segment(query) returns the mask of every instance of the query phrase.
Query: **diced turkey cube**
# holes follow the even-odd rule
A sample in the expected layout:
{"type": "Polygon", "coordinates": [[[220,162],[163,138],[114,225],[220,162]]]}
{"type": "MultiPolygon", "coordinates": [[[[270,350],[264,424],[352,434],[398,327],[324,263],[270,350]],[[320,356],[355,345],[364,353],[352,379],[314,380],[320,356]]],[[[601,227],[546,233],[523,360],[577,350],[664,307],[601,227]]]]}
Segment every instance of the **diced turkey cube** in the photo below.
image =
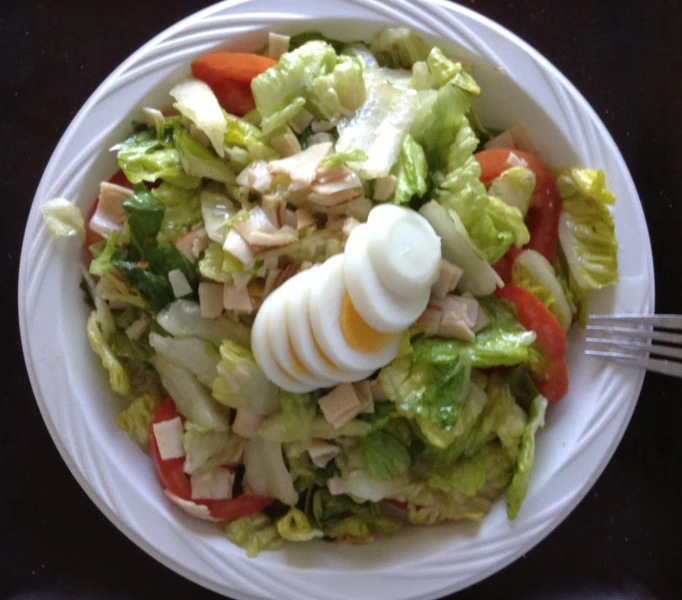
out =
{"type": "Polygon", "coordinates": [[[190,475],[191,493],[192,500],[224,500],[232,497],[233,486],[235,477],[233,472],[228,469],[220,468],[212,472],[203,472],[193,473],[190,475]]]}
{"type": "Polygon", "coordinates": [[[327,487],[331,495],[339,495],[348,493],[349,489],[347,484],[340,475],[335,475],[335,476],[327,480],[327,487]]]}
{"type": "Polygon", "coordinates": [[[123,207],[123,203],[133,195],[133,191],[128,188],[104,181],[100,185],[100,192],[96,210],[92,217],[89,225],[92,230],[105,237],[112,231],[122,231],[124,225],[127,219],[127,213],[123,207]]]}
{"type": "Polygon", "coordinates": [[[438,280],[434,284],[431,289],[431,295],[436,298],[441,300],[446,297],[447,294],[455,289],[459,282],[463,274],[463,270],[459,267],[443,259],[441,261],[441,268],[438,280]]]}
{"type": "Polygon", "coordinates": [[[223,295],[223,307],[227,310],[231,310],[236,312],[248,314],[252,312],[254,308],[247,287],[237,287],[234,282],[227,282],[224,284],[223,295]]]}
{"type": "Polygon", "coordinates": [[[288,52],[290,44],[290,36],[270,32],[268,38],[268,57],[275,59],[279,59],[282,54],[288,52]]]}
{"type": "Polygon", "coordinates": [[[374,195],[374,200],[378,202],[383,202],[389,199],[395,191],[397,180],[393,174],[378,178],[375,182],[374,195]]]}
{"type": "Polygon", "coordinates": [[[164,492],[169,499],[177,506],[192,516],[203,520],[214,521],[218,520],[211,516],[210,509],[205,505],[197,504],[189,500],[182,499],[168,490],[164,490],[164,492]]]}
{"type": "Polygon", "coordinates": [[[326,420],[337,429],[355,417],[368,407],[368,402],[358,397],[358,393],[352,384],[348,383],[344,383],[337,386],[324,396],[317,401],[326,420]]]}
{"type": "MultiPolygon", "coordinates": [[[[244,438],[249,439],[258,437],[258,428],[264,418],[248,408],[240,408],[236,410],[235,420],[232,425],[232,431],[236,434],[244,438]]],[[[239,377],[239,375],[235,373],[235,378],[239,377]]]]}
{"type": "Polygon", "coordinates": [[[168,272],[168,279],[171,285],[175,298],[181,298],[192,293],[192,288],[183,272],[179,269],[174,269],[168,272]]]}
{"type": "Polygon", "coordinates": [[[213,319],[218,317],[222,314],[223,308],[223,297],[224,287],[221,283],[201,282],[198,289],[199,295],[200,315],[204,318],[213,319]]]}
{"type": "Polygon", "coordinates": [[[168,460],[185,456],[185,451],[182,442],[182,436],[184,433],[184,427],[179,416],[172,419],[153,424],[153,430],[160,456],[162,460],[168,460]]]}
{"type": "Polygon", "coordinates": [[[324,468],[331,459],[338,455],[339,451],[339,447],[322,439],[315,439],[311,441],[308,451],[313,464],[319,468],[324,468]]]}

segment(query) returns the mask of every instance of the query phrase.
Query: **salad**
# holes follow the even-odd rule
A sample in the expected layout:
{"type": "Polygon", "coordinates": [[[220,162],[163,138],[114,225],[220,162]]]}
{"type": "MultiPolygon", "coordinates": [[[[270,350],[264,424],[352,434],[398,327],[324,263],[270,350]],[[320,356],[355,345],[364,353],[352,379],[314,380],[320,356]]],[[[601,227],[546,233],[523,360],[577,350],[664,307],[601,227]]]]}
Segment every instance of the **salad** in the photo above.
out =
{"type": "Polygon", "coordinates": [[[384,29],[369,44],[340,42],[312,32],[291,37],[272,33],[262,54],[211,53],[192,62],[191,77],[169,89],[169,106],[142,107],[129,136],[114,147],[120,169],[100,185],[99,196],[86,216],[67,199],[54,198],[40,207],[49,230],[59,237],[79,236],[83,243],[82,290],[90,310],[86,333],[114,392],[131,400],[115,422],[151,457],[161,487],[171,502],[197,518],[210,520],[251,557],[289,541],[327,540],[362,545],[405,524],[434,525],[447,520],[482,519],[502,496],[511,520],[521,511],[534,459],[536,435],[553,403],[569,391],[566,331],[586,315],[589,292],[618,282],[617,243],[603,171],[580,167],[558,169],[543,162],[529,133],[521,125],[493,132],[477,119],[473,101],[481,92],[470,67],[406,29],[384,29]]]}

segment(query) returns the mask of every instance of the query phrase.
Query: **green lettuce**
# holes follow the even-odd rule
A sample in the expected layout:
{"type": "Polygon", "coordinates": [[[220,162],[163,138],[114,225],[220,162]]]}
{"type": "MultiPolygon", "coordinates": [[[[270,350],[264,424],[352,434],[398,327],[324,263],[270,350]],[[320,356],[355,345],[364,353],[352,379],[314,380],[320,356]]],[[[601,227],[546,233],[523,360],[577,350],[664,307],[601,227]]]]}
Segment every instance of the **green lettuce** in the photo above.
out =
{"type": "Polygon", "coordinates": [[[580,321],[584,324],[587,313],[586,300],[588,292],[618,283],[618,245],[615,234],[615,224],[608,206],[615,201],[615,197],[605,186],[605,177],[602,171],[586,169],[564,169],[559,175],[557,183],[562,201],[562,210],[559,223],[559,241],[570,273],[569,284],[578,305],[580,321]]]}
{"type": "Polygon", "coordinates": [[[313,432],[313,426],[316,414],[317,404],[317,395],[312,393],[304,394],[296,394],[279,389],[279,401],[281,405],[283,420],[285,426],[287,437],[291,439],[311,439],[313,432]]]}
{"type": "Polygon", "coordinates": [[[294,486],[298,493],[306,491],[312,487],[324,487],[327,480],[335,475],[336,469],[334,461],[329,461],[323,468],[319,468],[314,465],[307,450],[309,440],[286,444],[283,446],[290,473],[294,481],[294,486]]]}
{"type": "Polygon", "coordinates": [[[111,314],[104,302],[100,300],[98,310],[93,311],[88,320],[86,328],[88,339],[93,350],[100,358],[109,375],[109,382],[112,389],[117,393],[124,395],[130,393],[130,377],[123,365],[117,358],[110,348],[108,341],[114,329],[113,320],[111,320],[111,314]]]}
{"type": "Polygon", "coordinates": [[[166,208],[156,237],[159,244],[170,244],[182,235],[186,233],[202,220],[201,206],[199,196],[196,192],[185,190],[165,182],[150,193],[166,208]]]}
{"type": "Polygon", "coordinates": [[[382,481],[392,480],[406,473],[409,469],[411,461],[410,453],[404,443],[387,430],[378,430],[359,439],[359,447],[368,471],[376,479],[382,481]]]}
{"type": "Polygon", "coordinates": [[[261,439],[256,437],[248,440],[245,445],[243,462],[245,467],[243,486],[253,494],[265,497],[273,497],[288,505],[292,506],[297,503],[299,496],[294,486],[293,479],[285,464],[281,444],[261,439]]]}
{"type": "Polygon", "coordinates": [[[467,353],[463,352],[443,366],[414,363],[410,357],[398,358],[382,369],[379,375],[380,384],[389,399],[395,402],[398,412],[416,420],[426,438],[433,444],[438,444],[439,440],[438,431],[448,431],[456,424],[468,392],[471,368],[471,362],[467,353]]]}
{"type": "Polygon", "coordinates": [[[93,257],[88,268],[89,273],[93,275],[101,276],[108,272],[113,268],[112,261],[117,248],[117,244],[119,236],[117,231],[111,231],[109,233],[106,242],[100,241],[90,247],[93,257]]]}
{"type": "Polygon", "coordinates": [[[457,359],[463,352],[467,352],[471,360],[472,367],[483,368],[498,366],[510,366],[518,364],[533,364],[540,360],[540,354],[531,346],[535,341],[535,333],[524,330],[510,304],[492,297],[478,299],[491,322],[478,333],[473,341],[446,340],[437,338],[420,340],[414,343],[413,361],[419,364],[446,365],[457,359]]]}
{"type": "Polygon", "coordinates": [[[224,521],[216,525],[231,542],[245,549],[247,557],[254,558],[262,551],[275,550],[280,549],[284,541],[276,527],[268,516],[261,512],[231,521],[224,521]]]}
{"type": "Polygon", "coordinates": [[[421,198],[427,193],[428,167],[424,151],[411,135],[407,134],[403,140],[398,161],[391,171],[396,176],[396,188],[391,200],[394,204],[408,204],[414,196],[421,198]]]}
{"type": "Polygon", "coordinates": [[[276,525],[279,535],[284,539],[289,541],[302,542],[309,541],[313,539],[323,537],[324,533],[319,529],[314,529],[311,525],[305,513],[295,507],[291,507],[288,513],[284,516],[277,520],[276,525]]]}
{"type": "Polygon", "coordinates": [[[136,184],[144,182],[152,183],[160,179],[186,189],[192,189],[198,187],[201,182],[199,178],[190,175],[185,172],[182,166],[178,150],[172,147],[166,146],[157,138],[157,130],[144,128],[139,130],[119,145],[117,156],[119,166],[131,183],[136,184]]]}
{"type": "Polygon", "coordinates": [[[364,103],[367,93],[363,76],[364,64],[361,60],[346,56],[341,56],[329,75],[320,75],[313,80],[312,87],[308,96],[308,105],[312,112],[319,117],[328,120],[334,119],[340,115],[348,115],[353,113],[364,103]]]}
{"type": "Polygon", "coordinates": [[[40,209],[47,228],[56,237],[79,237],[82,243],[85,239],[85,228],[84,219],[80,209],[72,203],[65,199],[61,198],[54,198],[41,205],[40,209]]]}
{"type": "Polygon", "coordinates": [[[332,167],[341,165],[348,162],[363,162],[369,159],[367,155],[362,149],[354,149],[344,152],[339,152],[331,155],[322,162],[322,167],[332,167]]]}
{"type": "Polygon", "coordinates": [[[370,541],[375,533],[392,533],[400,527],[400,521],[391,518],[381,514],[378,504],[370,502],[360,503],[356,502],[347,495],[332,496],[325,488],[315,491],[312,499],[310,519],[314,525],[322,530],[326,536],[337,538],[350,538],[359,541],[370,541]]]}
{"type": "Polygon", "coordinates": [[[186,454],[183,467],[186,474],[192,474],[196,472],[209,472],[223,465],[231,464],[239,460],[244,448],[244,440],[235,434],[225,431],[219,431],[188,421],[185,424],[185,432],[182,438],[182,442],[186,454]]]}
{"type": "Polygon", "coordinates": [[[439,48],[435,47],[431,49],[426,61],[428,68],[439,86],[451,83],[468,92],[475,95],[479,95],[481,91],[479,86],[474,79],[464,68],[461,62],[456,62],[447,58],[439,48]]]}
{"type": "Polygon", "coordinates": [[[370,44],[370,50],[382,67],[409,69],[417,62],[426,60],[429,54],[430,48],[424,40],[408,28],[386,28],[377,33],[370,44]]]}
{"type": "Polygon", "coordinates": [[[185,171],[192,176],[209,179],[227,184],[235,184],[236,177],[227,162],[220,158],[211,150],[202,146],[184,127],[176,126],[173,133],[173,141],[179,154],[180,161],[185,171]]]}
{"type": "Polygon", "coordinates": [[[320,32],[314,31],[310,31],[308,32],[304,32],[291,36],[289,46],[290,53],[291,52],[312,41],[319,41],[324,42],[332,46],[337,53],[341,53],[346,46],[345,42],[328,37],[320,32]]]}
{"type": "Polygon", "coordinates": [[[278,157],[277,153],[266,142],[262,131],[256,126],[246,120],[224,112],[227,128],[225,139],[226,150],[229,154],[229,148],[243,148],[247,153],[247,163],[257,160],[270,160],[278,157]]]}
{"type": "Polygon", "coordinates": [[[517,208],[525,218],[536,183],[536,177],[534,172],[527,168],[522,166],[514,166],[505,170],[492,182],[488,191],[489,195],[500,199],[506,204],[517,208]]]}
{"type": "MultiPolygon", "coordinates": [[[[221,359],[217,367],[218,375],[214,381],[212,389],[213,395],[219,402],[232,408],[248,408],[259,414],[266,415],[274,412],[280,407],[280,400],[277,387],[268,379],[258,366],[252,353],[241,345],[228,339],[223,341],[220,347],[220,355],[221,359]]],[[[290,405],[294,402],[285,394],[285,401],[290,405]]]]}
{"type": "Polygon", "coordinates": [[[163,336],[153,332],[149,336],[149,343],[156,353],[163,356],[175,364],[185,368],[195,375],[201,383],[208,387],[212,385],[217,373],[218,354],[213,345],[197,337],[191,337],[175,338],[171,336],[163,336]]]}
{"type": "Polygon", "coordinates": [[[165,213],[165,206],[142,184],[136,184],[133,195],[124,201],[123,208],[129,215],[127,221],[133,241],[138,247],[146,243],[157,235],[160,229],[165,213]]]}
{"type": "MultiPolygon", "coordinates": [[[[312,424],[312,437],[327,440],[331,440],[346,437],[360,437],[369,433],[372,429],[371,424],[354,418],[337,429],[322,416],[317,415],[312,424]]],[[[307,432],[301,428],[291,428],[287,431],[282,411],[269,415],[259,426],[258,433],[261,438],[276,442],[290,442],[305,441],[310,439],[302,436],[307,432]]]]}
{"type": "Polygon", "coordinates": [[[507,513],[509,518],[513,519],[517,516],[527,492],[530,473],[534,461],[535,443],[535,435],[538,428],[544,425],[544,418],[547,405],[547,400],[539,394],[532,402],[530,409],[528,422],[523,432],[517,459],[515,464],[513,477],[507,491],[507,513]]]}
{"type": "Polygon", "coordinates": [[[133,441],[144,449],[148,448],[149,442],[149,433],[153,416],[156,410],[162,401],[162,396],[157,392],[150,392],[139,396],[125,409],[116,417],[116,425],[130,436],[133,441]]]}
{"type": "Polygon", "coordinates": [[[251,85],[256,107],[263,118],[261,126],[263,133],[267,135],[293,118],[303,107],[317,77],[329,74],[337,63],[337,57],[334,48],[324,41],[313,40],[308,42],[281,56],[277,64],[254,78],[251,85]]]}
{"type": "Polygon", "coordinates": [[[215,242],[211,242],[205,250],[202,257],[198,263],[198,269],[203,278],[222,283],[232,281],[232,273],[240,273],[244,271],[243,264],[229,253],[224,251],[221,245],[215,242]]]}

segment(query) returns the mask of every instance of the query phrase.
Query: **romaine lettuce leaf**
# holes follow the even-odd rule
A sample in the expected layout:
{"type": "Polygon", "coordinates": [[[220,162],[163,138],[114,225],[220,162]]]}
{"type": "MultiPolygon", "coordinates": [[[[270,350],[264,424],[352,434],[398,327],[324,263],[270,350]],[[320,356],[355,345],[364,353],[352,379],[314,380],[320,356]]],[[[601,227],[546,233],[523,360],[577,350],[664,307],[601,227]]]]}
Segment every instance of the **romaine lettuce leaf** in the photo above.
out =
{"type": "MultiPolygon", "coordinates": [[[[246,407],[261,415],[266,415],[275,412],[280,406],[280,401],[278,389],[265,375],[258,366],[253,355],[249,350],[226,338],[220,346],[220,355],[221,359],[217,367],[218,375],[213,382],[212,391],[215,398],[223,404],[232,408],[239,408],[246,407]]],[[[287,407],[293,410],[294,400],[285,395],[285,400],[287,407]]],[[[289,424],[295,426],[295,416],[289,424]]]]}
{"type": "Polygon", "coordinates": [[[211,471],[223,465],[231,464],[239,460],[244,448],[244,440],[235,434],[225,431],[218,431],[187,421],[185,425],[185,432],[182,438],[182,443],[186,454],[183,467],[186,474],[191,474],[202,471],[211,471]]]}
{"type": "Polygon", "coordinates": [[[277,529],[268,516],[260,512],[255,514],[235,520],[221,522],[217,526],[231,542],[245,549],[247,557],[254,558],[262,551],[275,550],[280,549],[284,541],[277,529]]]}
{"type": "Polygon", "coordinates": [[[374,37],[370,45],[370,50],[382,67],[410,69],[416,61],[425,61],[429,54],[429,47],[425,41],[410,29],[406,28],[387,28],[378,32],[374,37]]]}
{"type": "Polygon", "coordinates": [[[244,487],[248,492],[265,497],[273,497],[290,506],[295,505],[298,500],[298,494],[294,487],[292,478],[284,462],[281,444],[257,438],[246,441],[244,453],[244,487]]]}
{"type": "Polygon", "coordinates": [[[98,242],[90,247],[90,250],[93,255],[93,259],[88,268],[89,273],[93,275],[101,276],[113,269],[112,260],[117,248],[117,244],[119,236],[117,232],[113,230],[109,232],[106,242],[98,242]]]}
{"type": "Polygon", "coordinates": [[[304,394],[296,394],[279,389],[279,402],[281,405],[282,415],[288,439],[311,439],[313,436],[313,426],[316,414],[317,404],[317,395],[312,393],[304,394]]]}
{"type": "Polygon", "coordinates": [[[379,430],[359,439],[359,447],[368,471],[373,477],[381,481],[390,481],[406,473],[409,469],[411,461],[410,453],[404,444],[388,430],[379,430]]]}
{"type": "Polygon", "coordinates": [[[179,158],[184,170],[190,175],[201,178],[205,178],[227,184],[235,184],[236,176],[227,162],[217,156],[209,149],[202,146],[184,127],[178,126],[174,128],[173,139],[176,148],[179,153],[179,158]]]}
{"type": "Polygon", "coordinates": [[[585,322],[587,313],[586,300],[589,291],[600,289],[618,282],[618,244],[615,234],[615,224],[608,206],[615,201],[615,197],[605,186],[604,172],[587,169],[566,169],[560,173],[557,182],[562,202],[562,210],[559,223],[559,239],[570,273],[569,284],[575,296],[581,322],[585,322]]]}
{"type": "MultiPolygon", "coordinates": [[[[110,387],[117,393],[124,395],[130,393],[130,379],[128,374],[121,362],[117,359],[108,344],[108,339],[112,332],[113,326],[112,322],[111,329],[107,323],[103,323],[102,318],[95,309],[91,314],[88,320],[86,329],[88,338],[93,351],[100,357],[103,365],[108,372],[110,387]]],[[[100,308],[100,313],[102,308],[107,313],[109,309],[105,306],[100,308]]],[[[110,312],[108,315],[111,318],[110,312]]]]}
{"type": "Polygon", "coordinates": [[[479,95],[481,91],[479,86],[474,79],[464,68],[461,62],[455,62],[446,57],[439,48],[435,47],[431,49],[426,61],[427,65],[431,73],[439,86],[451,83],[468,92],[475,95],[479,95]]]}
{"type": "Polygon", "coordinates": [[[152,195],[166,208],[164,214],[157,237],[157,242],[161,244],[170,244],[182,235],[188,232],[191,228],[202,220],[201,206],[199,196],[196,192],[185,190],[168,183],[164,183],[151,191],[152,195]]]}
{"type": "Polygon", "coordinates": [[[149,432],[153,416],[156,410],[161,403],[162,397],[160,393],[153,391],[136,397],[128,407],[118,414],[116,421],[117,426],[128,434],[134,442],[144,449],[148,448],[149,440],[149,432]]]}
{"type": "Polygon", "coordinates": [[[419,340],[413,344],[414,351],[413,358],[414,363],[440,365],[449,364],[465,351],[469,354],[472,367],[485,368],[496,366],[510,366],[518,364],[532,364],[541,359],[540,355],[532,346],[536,338],[533,332],[525,331],[519,322],[511,306],[502,300],[491,297],[478,299],[491,322],[479,333],[471,343],[457,340],[431,339],[419,340]]]}
{"type": "Polygon", "coordinates": [[[144,244],[156,236],[159,231],[165,212],[165,207],[143,184],[137,183],[135,187],[133,195],[124,201],[123,206],[125,210],[129,215],[127,222],[130,228],[131,234],[138,247],[144,244]]]}
{"type": "Polygon", "coordinates": [[[422,148],[408,133],[403,140],[398,161],[391,171],[396,176],[396,188],[391,200],[394,204],[408,204],[414,196],[421,198],[427,193],[428,167],[425,154],[422,148]]]}
{"type": "Polygon", "coordinates": [[[72,203],[65,199],[61,198],[54,198],[41,205],[40,210],[48,230],[56,237],[73,237],[78,236],[82,243],[85,239],[85,228],[84,219],[80,209],[72,203]]]}
{"type": "Polygon", "coordinates": [[[510,519],[514,519],[518,514],[527,492],[530,473],[534,461],[535,445],[535,435],[538,428],[544,425],[544,418],[547,405],[547,400],[539,394],[532,402],[530,410],[528,422],[524,429],[520,444],[520,448],[514,469],[514,474],[507,490],[507,514],[510,519]]]}
{"type": "Polygon", "coordinates": [[[156,353],[163,356],[175,364],[188,370],[195,375],[203,385],[210,388],[217,374],[218,357],[215,347],[211,347],[212,353],[207,346],[213,346],[204,340],[194,337],[175,338],[171,336],[163,336],[153,332],[149,336],[149,343],[156,353]]]}
{"type": "Polygon", "coordinates": [[[351,115],[364,103],[367,93],[363,77],[364,63],[357,59],[347,56],[341,56],[329,75],[321,75],[314,79],[308,98],[308,106],[315,115],[327,120],[334,120],[342,115],[351,115]]]}
{"type": "Polygon", "coordinates": [[[488,190],[488,195],[497,197],[508,205],[518,208],[521,213],[525,218],[536,183],[536,177],[534,172],[527,168],[522,166],[513,166],[500,174],[491,184],[488,190]]]}
{"type": "Polygon", "coordinates": [[[276,526],[280,536],[284,539],[289,541],[300,542],[310,541],[310,540],[323,537],[324,533],[319,529],[314,529],[311,525],[305,513],[295,507],[291,507],[288,513],[277,521],[276,526]]]}

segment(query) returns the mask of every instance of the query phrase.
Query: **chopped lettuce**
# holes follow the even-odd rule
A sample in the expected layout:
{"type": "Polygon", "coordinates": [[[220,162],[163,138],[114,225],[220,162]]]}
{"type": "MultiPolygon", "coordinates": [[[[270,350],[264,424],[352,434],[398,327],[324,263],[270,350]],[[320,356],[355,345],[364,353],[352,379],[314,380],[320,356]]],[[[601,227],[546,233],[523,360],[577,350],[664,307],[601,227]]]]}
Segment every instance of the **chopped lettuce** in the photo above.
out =
{"type": "Polygon", "coordinates": [[[206,341],[196,337],[175,338],[171,336],[163,336],[153,332],[149,336],[149,343],[156,353],[163,356],[178,366],[183,367],[193,373],[204,386],[211,387],[217,373],[218,357],[214,347],[209,349],[206,341]]]}
{"type": "Polygon", "coordinates": [[[277,153],[266,143],[262,131],[255,125],[246,120],[224,112],[227,127],[225,137],[226,152],[229,152],[231,148],[243,148],[247,153],[247,162],[251,162],[257,160],[269,160],[278,157],[277,153]]]}
{"type": "Polygon", "coordinates": [[[226,130],[226,121],[219,103],[214,93],[206,83],[195,79],[191,79],[182,82],[171,89],[169,93],[176,101],[174,107],[183,115],[194,122],[195,126],[206,134],[218,155],[222,157],[224,153],[224,141],[226,130]]]}
{"type": "Polygon", "coordinates": [[[536,183],[536,177],[534,172],[527,168],[522,166],[513,166],[500,174],[491,184],[488,190],[489,195],[498,198],[508,205],[517,208],[525,218],[536,183]]]}
{"type": "Polygon", "coordinates": [[[370,44],[370,50],[382,67],[409,69],[417,62],[426,60],[429,54],[430,48],[424,40],[408,28],[386,28],[377,33],[370,44]]]}
{"type": "MultiPolygon", "coordinates": [[[[312,422],[312,437],[327,440],[331,440],[344,437],[362,437],[372,430],[371,424],[357,419],[349,421],[337,429],[323,417],[318,415],[312,422]]],[[[260,437],[267,440],[277,442],[290,442],[305,441],[310,438],[305,437],[307,431],[303,428],[297,427],[287,429],[282,411],[270,415],[259,425],[258,432],[260,437]]]]}
{"type": "Polygon", "coordinates": [[[435,47],[431,49],[426,61],[427,66],[439,86],[451,83],[468,92],[475,95],[479,95],[481,91],[479,86],[474,79],[464,68],[461,62],[455,62],[446,57],[439,48],[435,47]]]}
{"type": "Polygon", "coordinates": [[[127,222],[129,226],[131,235],[137,246],[141,246],[158,234],[165,214],[165,206],[142,184],[139,183],[135,186],[133,195],[124,201],[123,207],[129,216],[127,222]]]}
{"type": "Polygon", "coordinates": [[[182,167],[178,150],[172,147],[166,147],[159,141],[155,130],[145,128],[137,131],[120,145],[117,156],[119,165],[128,180],[134,184],[145,182],[154,182],[159,179],[186,189],[192,189],[198,187],[201,183],[200,179],[187,174],[182,167]]]}
{"type": "Polygon", "coordinates": [[[88,268],[90,274],[94,275],[101,276],[108,272],[113,268],[112,261],[117,248],[117,244],[119,236],[118,232],[111,230],[105,242],[99,242],[90,247],[93,257],[88,268]]]}
{"type": "Polygon", "coordinates": [[[396,178],[396,188],[391,200],[394,204],[408,204],[414,196],[421,198],[426,194],[428,187],[428,167],[424,151],[411,135],[407,133],[403,140],[398,161],[392,171],[396,178]]]}
{"type": "Polygon", "coordinates": [[[525,427],[521,439],[520,448],[514,469],[514,474],[507,490],[507,513],[509,518],[513,519],[517,516],[527,492],[530,471],[534,462],[535,442],[535,435],[538,428],[544,425],[544,418],[547,405],[547,401],[543,396],[539,395],[532,401],[528,422],[525,427]]]}
{"type": "Polygon", "coordinates": [[[415,363],[441,365],[450,363],[465,351],[470,355],[472,367],[485,368],[496,366],[510,366],[518,364],[533,364],[540,359],[540,355],[532,346],[536,339],[535,332],[525,331],[519,322],[512,307],[504,301],[491,297],[478,300],[490,320],[489,324],[477,334],[474,340],[470,342],[456,340],[426,339],[415,342],[413,358],[415,363]]]}
{"type": "Polygon", "coordinates": [[[257,109],[263,118],[262,130],[265,135],[270,133],[296,116],[306,103],[306,99],[317,77],[326,75],[332,71],[337,61],[336,52],[331,45],[323,41],[314,40],[306,43],[282,55],[278,63],[253,79],[251,86],[257,109]]]}
{"type": "Polygon", "coordinates": [[[324,533],[320,529],[316,529],[312,527],[305,513],[295,507],[291,507],[288,513],[277,521],[276,526],[280,536],[284,539],[289,541],[300,542],[310,541],[310,540],[323,537],[324,533]]]}
{"type": "Polygon", "coordinates": [[[313,426],[316,414],[317,404],[317,396],[314,394],[296,394],[283,390],[279,390],[279,401],[281,405],[283,420],[288,438],[293,439],[311,439],[313,432],[313,426]]]}
{"type": "Polygon", "coordinates": [[[211,242],[205,250],[203,255],[198,264],[198,268],[199,272],[204,278],[221,283],[232,281],[232,273],[242,273],[244,268],[241,262],[229,253],[224,251],[221,245],[215,242],[211,242]]]}
{"type": "Polygon", "coordinates": [[[218,403],[192,373],[186,369],[175,364],[161,354],[156,354],[151,360],[159,374],[163,386],[174,399],[179,413],[197,424],[217,430],[229,430],[229,410],[218,403]]]}
{"type": "Polygon", "coordinates": [[[324,42],[332,46],[337,53],[341,53],[346,46],[345,42],[330,38],[317,31],[312,31],[308,32],[304,32],[294,35],[290,38],[289,49],[291,52],[312,41],[319,41],[324,42]]]}
{"type": "Polygon", "coordinates": [[[275,550],[281,548],[284,541],[277,529],[268,516],[261,512],[231,521],[223,521],[217,525],[229,540],[238,546],[245,549],[247,557],[254,558],[262,551],[275,550]]]}
{"type": "Polygon", "coordinates": [[[337,125],[339,136],[336,146],[336,152],[346,152],[357,149],[363,151],[368,158],[361,162],[354,162],[349,165],[364,178],[371,179],[388,175],[399,156],[404,135],[410,130],[419,101],[419,94],[410,88],[393,72],[381,69],[365,69],[363,76],[365,81],[367,97],[365,102],[352,116],[341,119],[337,125]]]}
{"type": "Polygon", "coordinates": [[[109,301],[118,301],[125,302],[135,307],[145,308],[147,304],[144,299],[137,294],[132,292],[126,284],[112,272],[109,271],[102,274],[99,279],[95,288],[95,292],[99,298],[109,301]]]}
{"type": "Polygon", "coordinates": [[[201,215],[208,237],[222,247],[226,237],[230,218],[237,214],[238,208],[232,200],[225,195],[224,189],[209,186],[203,190],[200,197],[201,215]]]}
{"type": "Polygon", "coordinates": [[[438,430],[447,431],[456,425],[462,407],[467,396],[470,376],[471,362],[467,353],[463,352],[448,362],[446,366],[438,366],[431,364],[415,364],[410,357],[398,358],[382,369],[379,375],[380,384],[389,399],[395,402],[398,412],[415,419],[419,425],[424,436],[433,444],[439,444],[438,430]],[[436,434],[431,434],[435,428],[436,434]]]}
{"type": "Polygon", "coordinates": [[[368,472],[375,478],[381,481],[389,481],[406,473],[410,467],[411,459],[409,452],[405,445],[389,431],[379,430],[360,438],[359,447],[364,459],[368,472]]]}
{"type": "Polygon", "coordinates": [[[224,316],[216,319],[205,319],[201,317],[199,305],[195,302],[188,300],[177,300],[157,315],[157,321],[162,328],[172,335],[177,336],[196,336],[219,345],[223,340],[228,339],[247,347],[250,342],[250,331],[244,325],[237,321],[233,321],[224,316]]]}
{"type": "Polygon", "coordinates": [[[181,163],[185,171],[192,176],[209,179],[228,184],[235,184],[236,177],[228,163],[217,156],[209,149],[202,146],[184,127],[176,126],[173,133],[173,141],[179,153],[181,163]]]}
{"type": "Polygon", "coordinates": [[[120,412],[116,419],[116,425],[128,434],[134,442],[144,449],[148,448],[149,440],[149,432],[153,416],[156,410],[161,403],[163,397],[157,392],[152,391],[138,396],[127,408],[120,412]]]}
{"type": "Polygon", "coordinates": [[[313,523],[323,531],[326,536],[337,538],[348,538],[359,541],[371,541],[374,533],[392,533],[400,527],[400,521],[382,515],[378,505],[370,502],[358,503],[346,495],[333,496],[325,488],[315,492],[312,500],[311,515],[313,523]]]}
{"type": "Polygon", "coordinates": [[[182,443],[186,454],[184,464],[184,471],[188,474],[211,471],[223,465],[233,464],[241,457],[244,447],[244,440],[235,434],[223,430],[219,431],[188,421],[185,424],[185,432],[182,438],[182,443]]]}
{"type": "Polygon", "coordinates": [[[243,486],[250,493],[265,497],[273,497],[288,505],[294,505],[298,500],[298,494],[295,489],[291,475],[287,469],[284,461],[281,444],[257,438],[252,438],[245,443],[244,458],[245,473],[243,486]]]}
{"type": "Polygon", "coordinates": [[[228,339],[224,339],[220,347],[220,355],[221,359],[217,366],[218,375],[214,380],[212,386],[213,396],[221,403],[232,408],[239,408],[246,407],[261,415],[271,414],[279,408],[280,404],[278,389],[259,368],[252,353],[247,349],[228,339]]]}
{"type": "Polygon", "coordinates": [[[87,323],[87,335],[91,346],[93,350],[100,358],[104,367],[108,372],[110,385],[113,391],[122,395],[128,394],[130,390],[130,378],[126,370],[120,361],[116,357],[112,351],[108,343],[108,339],[113,331],[113,322],[109,323],[106,321],[112,317],[109,310],[101,301],[99,309],[92,312],[87,323]],[[104,313],[104,319],[101,317],[104,313]]]}
{"type": "Polygon", "coordinates": [[[56,237],[73,237],[78,236],[82,243],[85,239],[85,226],[83,216],[79,208],[67,200],[62,198],[54,198],[41,205],[40,209],[47,228],[56,237]]]}
{"type": "Polygon", "coordinates": [[[157,237],[158,244],[170,244],[182,235],[186,233],[202,220],[201,206],[198,193],[179,188],[168,183],[164,183],[150,192],[164,206],[165,210],[157,237]]]}
{"type": "Polygon", "coordinates": [[[586,300],[589,291],[600,289],[618,282],[618,244],[615,234],[615,224],[608,206],[615,201],[615,197],[605,186],[605,180],[603,171],[585,169],[564,169],[559,175],[557,182],[562,202],[562,210],[559,223],[559,240],[570,273],[569,285],[575,296],[581,323],[585,322],[587,313],[586,300]]]}
{"type": "Polygon", "coordinates": [[[320,75],[314,79],[308,98],[308,106],[313,114],[321,118],[333,121],[342,115],[350,115],[362,105],[366,98],[366,89],[363,77],[364,62],[347,56],[341,56],[329,75],[320,75]]]}

